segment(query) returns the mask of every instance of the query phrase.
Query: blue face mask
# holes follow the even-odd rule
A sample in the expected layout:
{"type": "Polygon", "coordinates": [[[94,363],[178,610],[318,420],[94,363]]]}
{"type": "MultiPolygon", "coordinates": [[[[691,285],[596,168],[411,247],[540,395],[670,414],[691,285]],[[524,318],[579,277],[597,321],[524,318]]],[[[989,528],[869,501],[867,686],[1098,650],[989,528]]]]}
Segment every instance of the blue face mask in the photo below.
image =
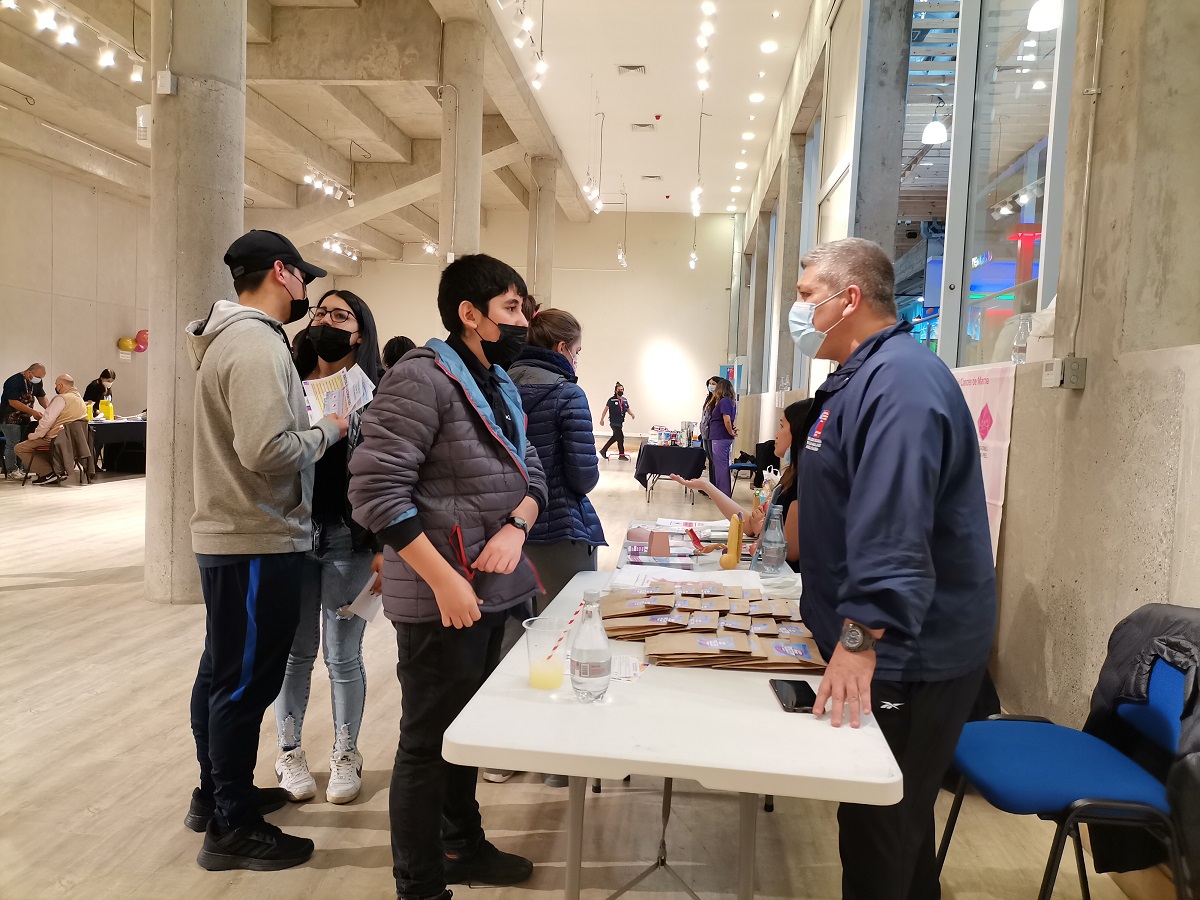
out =
{"type": "MultiPolygon", "coordinates": [[[[822,332],[815,329],[814,320],[816,309],[848,290],[848,286],[817,304],[805,301],[796,301],[789,314],[789,332],[800,353],[814,359],[824,342],[828,332],[822,332]]],[[[839,320],[830,330],[843,320],[839,320]]]]}
{"type": "Polygon", "coordinates": [[[782,461],[785,466],[791,466],[792,449],[789,447],[785,452],[782,461]]]}

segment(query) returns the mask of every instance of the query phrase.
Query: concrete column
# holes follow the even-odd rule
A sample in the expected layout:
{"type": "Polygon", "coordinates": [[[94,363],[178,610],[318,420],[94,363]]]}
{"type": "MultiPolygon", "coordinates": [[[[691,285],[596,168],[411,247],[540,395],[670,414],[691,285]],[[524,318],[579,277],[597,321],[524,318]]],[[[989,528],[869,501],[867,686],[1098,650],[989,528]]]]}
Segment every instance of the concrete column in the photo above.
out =
{"type": "Polygon", "coordinates": [[[169,66],[178,80],[177,94],[153,96],[151,221],[153,226],[151,328],[146,505],[145,582],[147,599],[165,603],[202,602],[197,568],[191,545],[190,520],[193,510],[193,430],[195,373],[185,345],[183,330],[188,321],[203,317],[215,300],[232,297],[231,278],[221,259],[227,247],[243,230],[246,0],[154,0],[152,15],[152,70],[156,72],[169,66]]]}
{"type": "Polygon", "coordinates": [[[861,137],[858,156],[857,188],[850,233],[879,243],[890,256],[894,256],[896,224],[899,210],[899,173],[903,165],[902,154],[914,0],[872,0],[866,4],[867,24],[867,42],[862,51],[867,60],[863,98],[861,137]]]}
{"type": "Polygon", "coordinates": [[[558,163],[554,157],[533,157],[530,161],[532,180],[528,203],[529,221],[526,280],[528,288],[544,308],[552,307],[552,288],[556,215],[556,182],[558,163]]]}
{"type": "Polygon", "coordinates": [[[761,211],[758,216],[752,263],[750,305],[750,313],[748,327],[748,360],[749,370],[746,389],[750,393],[760,393],[764,391],[764,376],[767,372],[766,357],[767,317],[770,259],[770,245],[771,213],[761,211]]]}
{"type": "Polygon", "coordinates": [[[444,24],[444,85],[442,95],[441,181],[439,228],[439,247],[444,259],[449,252],[457,257],[478,252],[480,245],[480,215],[483,143],[484,61],[484,29],[481,22],[452,18],[444,24]]]}
{"type": "Polygon", "coordinates": [[[772,373],[767,390],[790,390],[797,386],[792,381],[795,353],[795,345],[790,336],[788,318],[796,297],[795,287],[799,279],[799,264],[802,224],[802,207],[805,161],[805,135],[791,134],[780,170],[779,220],[776,226],[776,250],[773,291],[775,297],[777,346],[772,373]]]}

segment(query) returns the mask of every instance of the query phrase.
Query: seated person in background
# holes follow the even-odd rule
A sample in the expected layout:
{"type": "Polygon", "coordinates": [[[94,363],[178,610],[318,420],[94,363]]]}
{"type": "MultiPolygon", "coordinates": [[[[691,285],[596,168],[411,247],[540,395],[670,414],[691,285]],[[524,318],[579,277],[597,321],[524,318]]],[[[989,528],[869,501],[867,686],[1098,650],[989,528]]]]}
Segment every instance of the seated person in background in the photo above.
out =
{"type": "Polygon", "coordinates": [[[383,366],[385,370],[389,369],[407,353],[416,347],[415,342],[406,336],[396,336],[387,341],[382,352],[383,366]]]}
{"type": "Polygon", "coordinates": [[[707,478],[685,479],[673,474],[669,478],[685,487],[706,494],[717,506],[723,516],[740,515],[744,521],[744,533],[748,536],[757,536],[761,532],[770,504],[783,503],[784,532],[788,542],[787,561],[793,564],[798,558],[798,526],[794,502],[796,498],[795,483],[795,469],[790,462],[798,456],[804,437],[804,422],[813,401],[806,399],[790,404],[785,410],[779,421],[779,427],[775,436],[775,454],[784,464],[785,468],[769,502],[750,513],[734,500],[720,491],[707,478]]]}
{"type": "MultiPolygon", "coordinates": [[[[112,401],[111,387],[116,378],[115,371],[105,368],[98,377],[87,386],[83,395],[84,402],[98,404],[103,400],[112,401]]],[[[96,405],[93,409],[99,409],[96,405]]]]}
{"type": "Polygon", "coordinates": [[[44,452],[66,423],[86,419],[86,406],[69,374],[61,374],[55,381],[56,396],[46,408],[37,428],[28,439],[16,445],[16,453],[24,467],[36,475],[34,484],[54,484],[68,476],[54,472],[48,453],[44,452]]]}
{"type": "Polygon", "coordinates": [[[31,429],[33,420],[41,418],[46,405],[44,388],[41,382],[47,373],[45,367],[39,363],[33,363],[22,372],[18,372],[4,381],[0,402],[0,431],[5,437],[5,462],[10,477],[23,475],[15,450],[31,429]]]}

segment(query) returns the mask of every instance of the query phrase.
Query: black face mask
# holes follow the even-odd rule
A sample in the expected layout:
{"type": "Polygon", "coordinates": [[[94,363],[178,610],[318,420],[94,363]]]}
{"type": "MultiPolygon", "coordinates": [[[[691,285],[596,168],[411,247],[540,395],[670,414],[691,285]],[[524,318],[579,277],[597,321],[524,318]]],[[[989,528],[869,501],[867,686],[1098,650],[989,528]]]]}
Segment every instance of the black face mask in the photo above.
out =
{"type": "Polygon", "coordinates": [[[307,338],[320,359],[330,364],[344,359],[352,350],[351,341],[352,333],[327,325],[310,326],[307,332],[307,338]]]}
{"type": "Polygon", "coordinates": [[[517,357],[526,344],[528,327],[494,323],[499,328],[500,336],[496,342],[481,340],[483,351],[489,362],[506,370],[517,357]]]}
{"type": "Polygon", "coordinates": [[[300,320],[307,314],[309,302],[306,295],[306,291],[302,288],[302,294],[300,298],[291,298],[290,288],[287,288],[290,300],[289,316],[284,324],[290,324],[300,320]]]}

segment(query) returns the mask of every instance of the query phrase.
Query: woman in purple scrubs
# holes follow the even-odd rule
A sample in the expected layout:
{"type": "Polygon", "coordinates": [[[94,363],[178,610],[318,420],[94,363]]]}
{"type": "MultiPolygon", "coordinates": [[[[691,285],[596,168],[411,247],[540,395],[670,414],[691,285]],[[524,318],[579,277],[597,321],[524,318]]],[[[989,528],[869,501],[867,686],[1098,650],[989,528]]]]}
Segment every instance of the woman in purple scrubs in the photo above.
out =
{"type": "Polygon", "coordinates": [[[709,432],[712,449],[712,482],[717,489],[727,495],[731,495],[730,468],[732,445],[738,433],[736,425],[737,410],[733,386],[728,379],[719,378],[712,396],[716,399],[711,412],[709,432]]]}

